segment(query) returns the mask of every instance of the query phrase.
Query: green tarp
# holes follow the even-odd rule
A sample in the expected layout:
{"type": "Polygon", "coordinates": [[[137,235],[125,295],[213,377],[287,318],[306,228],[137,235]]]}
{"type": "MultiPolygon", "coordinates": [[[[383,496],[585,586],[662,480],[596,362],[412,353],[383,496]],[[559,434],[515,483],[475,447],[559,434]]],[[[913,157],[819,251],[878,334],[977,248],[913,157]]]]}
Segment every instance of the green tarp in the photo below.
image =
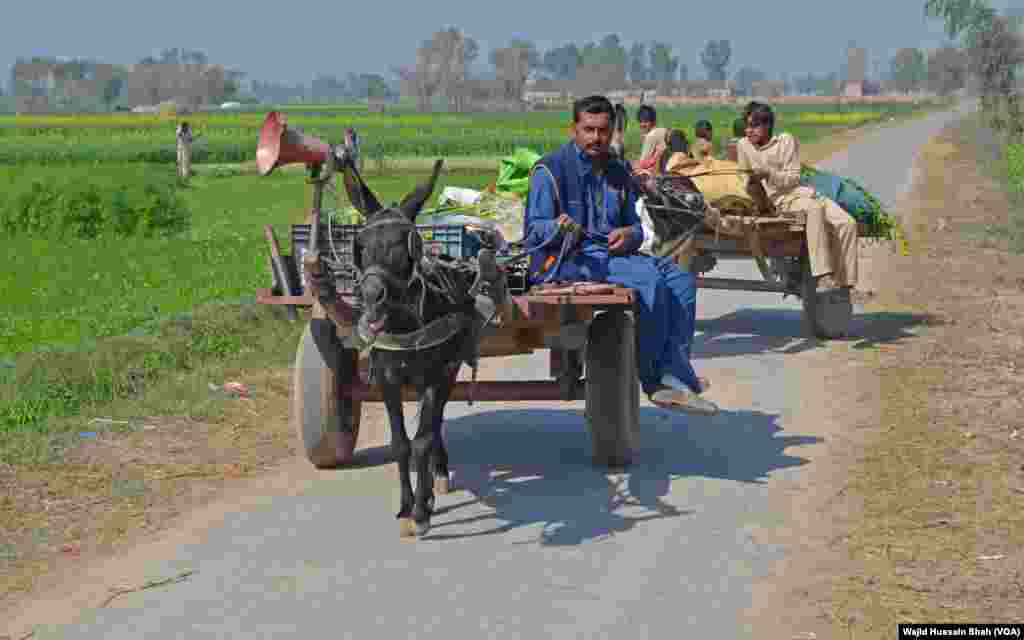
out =
{"type": "Polygon", "coordinates": [[[529,189],[529,173],[533,166],[542,156],[527,148],[516,148],[512,154],[501,159],[498,177],[495,184],[495,192],[500,193],[511,193],[525,199],[529,189]]]}

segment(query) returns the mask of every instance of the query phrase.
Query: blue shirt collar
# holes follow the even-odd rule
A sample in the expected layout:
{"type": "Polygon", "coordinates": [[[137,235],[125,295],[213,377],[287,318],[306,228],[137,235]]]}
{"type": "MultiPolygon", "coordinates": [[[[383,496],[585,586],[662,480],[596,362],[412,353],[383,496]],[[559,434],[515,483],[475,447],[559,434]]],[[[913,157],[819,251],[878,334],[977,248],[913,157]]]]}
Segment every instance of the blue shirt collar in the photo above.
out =
{"type": "Polygon", "coordinates": [[[573,148],[577,156],[580,176],[585,176],[593,173],[593,163],[589,156],[584,153],[573,140],[572,142],[573,148]]]}

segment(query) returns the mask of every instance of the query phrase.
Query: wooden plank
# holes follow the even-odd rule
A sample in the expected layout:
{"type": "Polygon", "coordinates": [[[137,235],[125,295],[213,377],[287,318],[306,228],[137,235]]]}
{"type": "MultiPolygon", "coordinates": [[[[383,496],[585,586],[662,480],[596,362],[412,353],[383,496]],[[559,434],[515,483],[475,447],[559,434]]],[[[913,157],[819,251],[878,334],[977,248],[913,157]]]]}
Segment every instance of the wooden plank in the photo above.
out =
{"type": "Polygon", "coordinates": [[[516,327],[508,327],[501,326],[489,328],[480,343],[480,357],[489,357],[526,354],[532,353],[535,348],[532,344],[536,342],[533,331],[516,327]]]}
{"type": "Polygon", "coordinates": [[[801,212],[797,215],[793,215],[769,217],[762,217],[727,215],[723,215],[722,218],[727,224],[730,223],[746,225],[755,224],[759,226],[777,226],[782,225],[799,227],[801,229],[806,225],[806,215],[801,212]]]}
{"type": "Polygon", "coordinates": [[[270,288],[258,288],[256,291],[256,303],[263,304],[290,305],[308,307],[313,305],[312,297],[307,294],[300,296],[275,296],[270,288]]]}
{"type": "Polygon", "coordinates": [[[730,290],[761,292],[786,293],[785,287],[781,285],[772,283],[762,280],[751,280],[727,278],[719,278],[697,277],[697,287],[705,289],[730,290]]]}
{"type": "MultiPolygon", "coordinates": [[[[762,233],[760,237],[763,255],[770,257],[800,257],[804,240],[802,234],[789,234],[783,237],[772,237],[762,233]]],[[[696,239],[696,247],[701,250],[713,252],[720,251],[752,255],[752,250],[745,237],[729,236],[722,235],[717,242],[713,234],[697,234],[696,239]]]]}
{"type": "Polygon", "coordinates": [[[621,292],[610,294],[599,294],[579,295],[575,294],[553,295],[529,295],[523,296],[529,304],[550,305],[557,305],[568,304],[578,306],[586,306],[590,307],[597,306],[632,305],[634,301],[634,295],[632,289],[627,289],[621,292]]]}
{"type": "MultiPolygon", "coordinates": [[[[538,380],[528,381],[478,381],[475,386],[463,381],[455,383],[451,391],[450,402],[466,402],[471,396],[475,402],[519,402],[564,401],[561,389],[556,381],[538,380]]],[[[379,386],[370,387],[364,384],[344,390],[347,395],[363,402],[382,402],[382,394],[379,386]]],[[[402,397],[404,402],[416,402],[419,398],[414,386],[402,386],[402,397]]],[[[585,379],[575,386],[572,400],[583,400],[586,387],[585,379]]]]}

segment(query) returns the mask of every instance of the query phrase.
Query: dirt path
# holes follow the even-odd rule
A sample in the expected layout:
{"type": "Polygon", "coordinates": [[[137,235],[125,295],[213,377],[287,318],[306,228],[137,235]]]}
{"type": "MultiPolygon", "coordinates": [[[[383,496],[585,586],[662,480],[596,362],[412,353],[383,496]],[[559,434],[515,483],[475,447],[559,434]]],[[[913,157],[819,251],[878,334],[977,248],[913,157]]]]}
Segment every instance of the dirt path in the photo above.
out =
{"type": "MultiPolygon", "coordinates": [[[[258,425],[272,441],[269,451],[253,460],[251,471],[262,471],[257,479],[244,479],[247,469],[226,469],[220,456],[211,456],[209,464],[219,467],[220,473],[211,473],[208,467],[201,483],[185,478],[175,485],[179,489],[178,500],[157,501],[157,505],[175,505],[159,514],[137,503],[135,513],[144,512],[151,529],[134,531],[131,517],[120,524],[116,543],[91,554],[59,551],[49,564],[51,572],[20,598],[7,600],[13,634],[40,620],[53,622],[70,620],[78,611],[104,601],[112,584],[141,584],[150,575],[149,566],[166,567],[183,544],[196,542],[232,512],[264,504],[276,496],[294,496],[311,487],[319,475],[303,460],[293,459],[284,418],[287,412],[286,374],[266,377],[259,408],[240,402],[239,409],[227,420],[231,438],[258,425]],[[270,425],[258,416],[277,415],[270,425]],[[202,493],[195,490],[200,484],[207,488],[202,493]],[[257,417],[244,418],[247,411],[257,417]],[[273,467],[275,459],[284,463],[273,467]],[[111,550],[118,555],[111,560],[111,550]]],[[[786,367],[803,386],[812,382],[820,387],[821,397],[835,396],[835,385],[845,385],[847,378],[831,379],[825,374],[835,370],[830,353],[813,351],[786,355],[786,367]]],[[[803,410],[801,421],[786,428],[831,437],[848,427],[846,414],[864,403],[852,401],[825,411],[819,409],[803,410]]],[[[730,366],[725,366],[716,374],[723,383],[716,391],[716,397],[732,406],[743,407],[758,403],[747,388],[727,383],[730,366]]],[[[817,161],[869,131],[847,133],[818,147],[808,147],[807,161],[817,161]]],[[[372,447],[386,442],[386,434],[372,414],[366,416],[367,426],[362,445],[372,447]]],[[[842,446],[830,440],[825,444],[809,444],[801,455],[839,457],[842,446]]],[[[758,336],[761,347],[780,348],[781,344],[795,342],[793,336],[758,336]]],[[[789,478],[773,482],[785,496],[807,486],[789,478]]],[[[92,448],[104,449],[110,456],[129,442],[114,438],[92,448]]],[[[827,464],[816,466],[814,486],[826,482],[825,475],[834,475],[827,464]]],[[[792,521],[796,530],[816,524],[799,515],[811,512],[796,510],[792,521]]],[[[768,541],[772,533],[763,530],[753,535],[768,541]]],[[[96,462],[97,457],[82,456],[83,465],[96,462]]],[[[155,453],[177,445],[164,444],[155,453]]],[[[784,502],[795,504],[789,496],[784,502]]]]}

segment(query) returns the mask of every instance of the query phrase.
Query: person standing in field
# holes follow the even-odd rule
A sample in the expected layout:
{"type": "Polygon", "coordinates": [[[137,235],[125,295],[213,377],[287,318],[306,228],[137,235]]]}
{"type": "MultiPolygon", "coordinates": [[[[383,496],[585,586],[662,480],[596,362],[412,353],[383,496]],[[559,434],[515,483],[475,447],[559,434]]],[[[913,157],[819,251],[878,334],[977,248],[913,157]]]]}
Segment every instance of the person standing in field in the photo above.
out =
{"type": "Polygon", "coordinates": [[[611,129],[615,111],[609,99],[597,95],[579,99],[573,105],[572,140],[539,160],[531,170],[524,219],[524,245],[533,252],[529,262],[529,277],[533,284],[547,280],[611,282],[632,288],[637,296],[638,330],[638,368],[641,385],[654,404],[666,408],[704,414],[717,413],[719,407],[699,396],[710,386],[706,379],[698,378],[690,362],[690,349],[695,330],[696,282],[694,274],[682,272],[670,257],[654,257],[637,253],[644,240],[644,230],[636,206],[639,194],[626,164],[610,155],[611,129]],[[560,258],[563,234],[576,234],[571,250],[560,258]]]}
{"type": "Polygon", "coordinates": [[[187,121],[183,121],[178,124],[176,131],[177,164],[178,170],[178,174],[181,179],[187,179],[192,176],[191,165],[191,145],[199,136],[193,137],[191,128],[187,121]]]}
{"type": "Polygon", "coordinates": [[[712,136],[712,125],[708,120],[702,119],[696,123],[694,132],[695,138],[691,153],[694,159],[701,161],[712,156],[713,149],[712,136]]]}
{"type": "Polygon", "coordinates": [[[858,274],[857,252],[858,230],[856,221],[833,201],[820,195],[812,188],[800,184],[801,167],[798,142],[790,133],[774,133],[774,115],[770,106],[754,101],[745,110],[746,136],[737,143],[738,165],[740,170],[750,171],[751,179],[761,180],[768,196],[779,211],[804,211],[806,215],[806,238],[812,275],[815,279],[818,291],[840,288],[850,289],[856,285],[858,274]]]}

